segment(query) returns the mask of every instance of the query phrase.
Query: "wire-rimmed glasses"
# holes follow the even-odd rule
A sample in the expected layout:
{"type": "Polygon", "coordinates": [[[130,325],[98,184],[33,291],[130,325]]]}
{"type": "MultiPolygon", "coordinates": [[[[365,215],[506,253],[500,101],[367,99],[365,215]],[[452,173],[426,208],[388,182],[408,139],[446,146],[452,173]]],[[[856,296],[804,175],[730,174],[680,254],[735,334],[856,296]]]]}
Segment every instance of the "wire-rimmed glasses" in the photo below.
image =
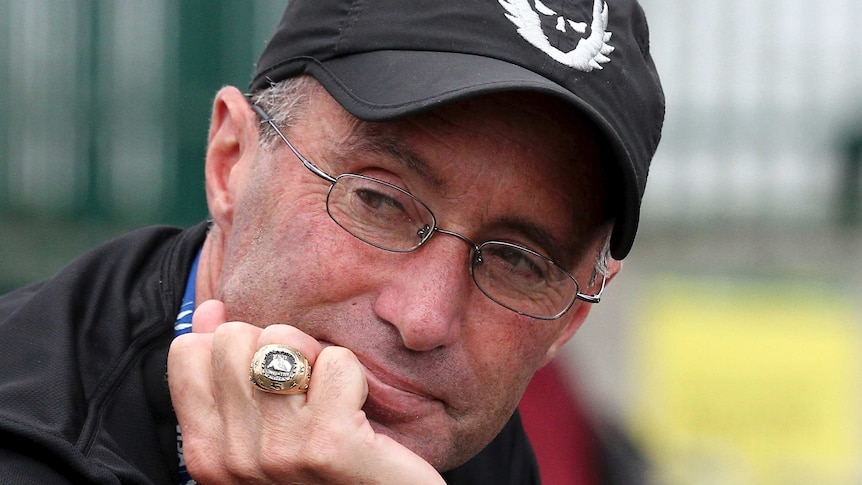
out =
{"type": "Polygon", "coordinates": [[[410,252],[418,249],[437,233],[453,236],[465,242],[470,248],[470,272],[476,285],[489,299],[516,313],[542,320],[554,320],[565,314],[578,299],[590,303],[598,303],[605,286],[605,275],[601,275],[600,291],[593,295],[581,293],[577,282],[571,274],[549,258],[536,251],[511,242],[491,240],[476,244],[463,235],[439,228],[434,214],[423,202],[405,190],[387,182],[363,175],[347,173],[334,177],[320,169],[297,150],[262,107],[252,102],[252,107],[262,121],[271,127],[299,160],[313,173],[331,184],[326,201],[326,209],[332,220],[353,236],[370,245],[391,252],[410,252]]]}

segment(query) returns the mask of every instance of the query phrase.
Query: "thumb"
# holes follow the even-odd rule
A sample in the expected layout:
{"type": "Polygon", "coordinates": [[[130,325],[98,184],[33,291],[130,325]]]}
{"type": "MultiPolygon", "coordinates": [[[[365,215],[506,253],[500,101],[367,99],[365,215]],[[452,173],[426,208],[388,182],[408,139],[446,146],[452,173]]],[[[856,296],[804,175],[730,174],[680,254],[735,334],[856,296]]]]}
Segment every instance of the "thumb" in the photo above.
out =
{"type": "Polygon", "coordinates": [[[372,448],[376,448],[380,452],[371,455],[382,459],[380,463],[373,463],[374,475],[368,480],[375,480],[379,483],[403,483],[404,477],[411,477],[410,483],[434,485],[445,485],[443,478],[433,466],[418,455],[388,436],[381,434],[375,434],[372,448]]]}
{"type": "Polygon", "coordinates": [[[192,321],[192,332],[197,333],[213,333],[218,326],[225,322],[227,318],[225,304],[219,300],[207,300],[199,305],[194,313],[192,321]]]}

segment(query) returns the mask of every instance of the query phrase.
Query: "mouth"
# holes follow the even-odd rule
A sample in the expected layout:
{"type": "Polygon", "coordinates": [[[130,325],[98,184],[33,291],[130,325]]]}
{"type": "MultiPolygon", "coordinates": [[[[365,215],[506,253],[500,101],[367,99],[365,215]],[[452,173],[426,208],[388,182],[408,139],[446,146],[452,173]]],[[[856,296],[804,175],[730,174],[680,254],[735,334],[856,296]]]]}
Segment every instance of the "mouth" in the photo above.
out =
{"type": "Polygon", "coordinates": [[[444,407],[443,402],[420,389],[416,386],[380,368],[363,363],[366,368],[366,376],[369,392],[363,409],[371,420],[384,424],[391,424],[412,422],[430,414],[439,411],[444,407]]]}

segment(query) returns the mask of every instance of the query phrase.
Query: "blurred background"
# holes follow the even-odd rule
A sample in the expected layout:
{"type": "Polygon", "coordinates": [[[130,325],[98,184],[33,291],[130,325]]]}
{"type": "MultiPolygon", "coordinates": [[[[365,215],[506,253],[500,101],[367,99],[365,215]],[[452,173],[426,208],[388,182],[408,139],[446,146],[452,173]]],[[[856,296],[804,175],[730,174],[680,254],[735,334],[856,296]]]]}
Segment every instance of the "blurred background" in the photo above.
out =
{"type": "MultiPolygon", "coordinates": [[[[607,295],[558,362],[564,379],[578,395],[591,419],[617,422],[649,460],[651,484],[862,484],[862,419],[860,395],[860,328],[862,317],[862,59],[862,1],[847,0],[641,0],[650,20],[653,54],[661,72],[668,103],[664,137],[651,170],[638,242],[607,295]]],[[[284,1],[237,2],[208,0],[92,1],[0,0],[0,293],[48,276],[82,251],[127,229],[154,222],[189,226],[205,217],[202,164],[211,99],[220,85],[246,86],[255,60],[283,10],[284,1]]]]}

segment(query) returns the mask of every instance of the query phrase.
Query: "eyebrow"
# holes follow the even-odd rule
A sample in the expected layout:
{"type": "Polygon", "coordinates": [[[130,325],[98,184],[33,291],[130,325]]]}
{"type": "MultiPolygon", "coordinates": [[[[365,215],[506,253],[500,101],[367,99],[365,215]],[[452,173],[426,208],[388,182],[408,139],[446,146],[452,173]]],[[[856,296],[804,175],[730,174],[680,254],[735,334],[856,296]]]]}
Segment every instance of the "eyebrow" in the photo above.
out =
{"type": "Polygon", "coordinates": [[[335,153],[341,158],[349,157],[350,153],[363,152],[383,155],[399,163],[410,171],[419,175],[436,189],[442,189],[447,185],[444,177],[434,170],[429,162],[405,142],[396,136],[382,132],[371,123],[363,122],[357,128],[345,141],[337,144],[334,148],[335,153]]]}
{"type": "MultiPolygon", "coordinates": [[[[573,266],[582,258],[582,254],[586,249],[580,240],[575,240],[564,242],[554,236],[548,231],[538,226],[534,223],[520,218],[506,218],[497,223],[501,226],[523,234],[545,250],[540,252],[568,271],[573,270],[573,266]]],[[[539,251],[531,246],[525,246],[535,251],[539,251]]]]}

